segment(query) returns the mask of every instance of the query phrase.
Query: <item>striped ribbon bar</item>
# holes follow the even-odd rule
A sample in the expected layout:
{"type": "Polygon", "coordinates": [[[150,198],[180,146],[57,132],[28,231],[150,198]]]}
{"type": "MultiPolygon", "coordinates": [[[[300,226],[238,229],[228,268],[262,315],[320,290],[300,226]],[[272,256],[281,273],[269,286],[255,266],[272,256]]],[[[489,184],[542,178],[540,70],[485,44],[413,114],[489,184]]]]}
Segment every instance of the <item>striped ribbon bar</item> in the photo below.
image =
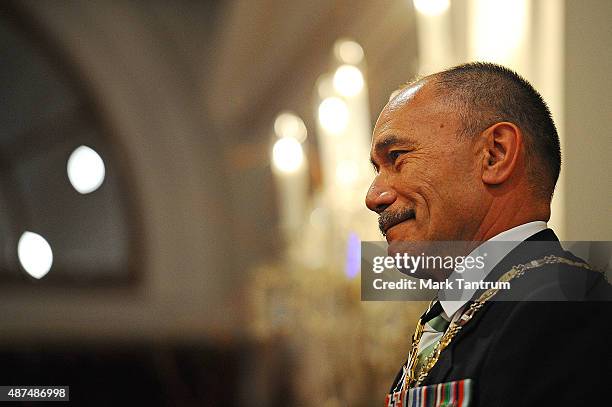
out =
{"type": "Polygon", "coordinates": [[[418,387],[408,389],[402,392],[397,392],[387,395],[385,402],[385,407],[469,407],[472,393],[472,379],[465,379],[463,380],[418,387]]]}

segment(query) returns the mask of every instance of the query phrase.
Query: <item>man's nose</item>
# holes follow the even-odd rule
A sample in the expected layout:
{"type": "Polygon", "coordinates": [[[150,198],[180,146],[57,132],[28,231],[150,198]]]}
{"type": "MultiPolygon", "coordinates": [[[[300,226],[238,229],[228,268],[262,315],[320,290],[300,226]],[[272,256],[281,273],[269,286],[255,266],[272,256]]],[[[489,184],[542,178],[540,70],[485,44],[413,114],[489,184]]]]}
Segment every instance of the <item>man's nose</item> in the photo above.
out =
{"type": "Polygon", "coordinates": [[[395,201],[397,197],[395,192],[391,189],[380,184],[375,180],[368,191],[365,202],[367,207],[371,210],[379,214],[381,213],[395,201]]]}

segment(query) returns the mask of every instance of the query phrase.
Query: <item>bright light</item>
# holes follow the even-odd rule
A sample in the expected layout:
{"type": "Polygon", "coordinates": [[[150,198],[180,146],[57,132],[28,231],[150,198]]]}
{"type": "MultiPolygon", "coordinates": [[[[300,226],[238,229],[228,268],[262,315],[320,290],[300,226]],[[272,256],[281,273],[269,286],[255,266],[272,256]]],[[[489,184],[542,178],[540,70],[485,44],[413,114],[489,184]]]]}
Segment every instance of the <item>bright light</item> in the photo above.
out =
{"type": "Polygon", "coordinates": [[[105,168],[103,160],[96,151],[86,146],[80,146],[73,151],[68,160],[67,165],[67,171],[69,180],[72,185],[79,193],[84,194],[91,193],[100,187],[105,177],[105,168]]]}
{"type": "Polygon", "coordinates": [[[304,159],[303,149],[299,141],[293,138],[281,138],[274,144],[272,152],[273,163],[278,170],[285,173],[292,173],[297,171],[302,166],[304,159]]]}
{"type": "Polygon", "coordinates": [[[40,235],[32,232],[26,231],[21,236],[18,242],[18,257],[21,264],[25,271],[33,277],[39,279],[46,275],[49,271],[53,262],[53,254],[49,243],[40,235]]]}
{"type": "Polygon", "coordinates": [[[414,5],[417,11],[425,15],[432,16],[436,16],[441,14],[448,10],[450,6],[450,0],[414,0],[414,5]]]}
{"type": "Polygon", "coordinates": [[[319,120],[323,128],[333,134],[337,134],[343,131],[348,126],[349,111],[345,102],[339,98],[335,97],[330,97],[323,100],[320,105],[318,111],[319,120]]]}
{"type": "Polygon", "coordinates": [[[334,52],[337,58],[344,63],[356,65],[362,61],[364,56],[364,52],[361,46],[357,42],[350,40],[338,40],[334,46],[334,52]]]}
{"type": "Polygon", "coordinates": [[[470,50],[475,59],[500,63],[513,67],[517,61],[517,57],[525,41],[529,15],[529,3],[525,0],[475,0],[471,3],[472,11],[470,25],[470,50]],[[502,19],[509,29],[500,30],[497,22],[502,19]]]}
{"type": "Polygon", "coordinates": [[[344,96],[349,97],[357,95],[362,90],[364,83],[363,75],[359,69],[352,65],[341,65],[336,71],[333,78],[334,89],[344,96]]]}
{"type": "Polygon", "coordinates": [[[354,161],[350,160],[343,160],[337,164],[335,175],[337,183],[344,186],[351,186],[357,181],[358,177],[358,172],[359,170],[357,165],[354,161]]]}
{"type": "Polygon", "coordinates": [[[305,141],[307,134],[307,130],[305,125],[301,118],[290,112],[284,112],[278,115],[274,123],[274,129],[277,136],[283,138],[281,137],[293,138],[301,142],[305,141]]]}

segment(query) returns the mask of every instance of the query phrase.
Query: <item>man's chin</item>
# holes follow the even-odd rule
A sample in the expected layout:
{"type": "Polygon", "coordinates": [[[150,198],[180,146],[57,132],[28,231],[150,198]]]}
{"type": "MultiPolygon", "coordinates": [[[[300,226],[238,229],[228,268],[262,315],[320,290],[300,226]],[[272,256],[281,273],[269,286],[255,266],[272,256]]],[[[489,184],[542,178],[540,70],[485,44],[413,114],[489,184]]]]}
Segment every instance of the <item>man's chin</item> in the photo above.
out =
{"type": "Polygon", "coordinates": [[[395,257],[398,255],[402,258],[405,255],[416,257],[421,256],[425,254],[429,254],[431,251],[431,242],[420,240],[410,241],[412,240],[393,240],[395,241],[388,242],[387,251],[388,256],[395,257]]]}
{"type": "Polygon", "coordinates": [[[424,268],[420,267],[416,269],[405,269],[400,266],[396,266],[396,269],[403,274],[415,278],[427,280],[442,281],[447,278],[449,274],[448,270],[432,268],[424,268]]]}
{"type": "Polygon", "coordinates": [[[398,224],[388,229],[385,234],[386,239],[389,244],[400,241],[411,242],[417,241],[424,240],[424,237],[420,236],[416,230],[416,219],[409,219],[398,224]]]}

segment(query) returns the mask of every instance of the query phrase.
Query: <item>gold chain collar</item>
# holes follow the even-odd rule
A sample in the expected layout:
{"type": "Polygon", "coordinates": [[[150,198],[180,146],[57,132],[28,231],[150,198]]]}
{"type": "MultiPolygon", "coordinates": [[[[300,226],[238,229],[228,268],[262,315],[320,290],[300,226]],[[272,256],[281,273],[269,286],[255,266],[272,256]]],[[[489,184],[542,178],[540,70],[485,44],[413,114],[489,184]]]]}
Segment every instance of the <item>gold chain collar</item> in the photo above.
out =
{"type": "MultiPolygon", "coordinates": [[[[412,343],[407,362],[404,368],[406,372],[404,376],[402,387],[403,392],[406,388],[419,386],[425,379],[438,360],[442,352],[451,342],[456,335],[460,332],[464,325],[472,319],[476,312],[480,310],[486,302],[499,292],[499,288],[492,288],[487,290],[475,301],[470,306],[461,316],[458,320],[451,322],[448,328],[434,348],[432,352],[424,361],[417,377],[416,372],[418,349],[418,345],[424,330],[424,323],[419,319],[412,339],[412,343]]],[[[508,282],[523,275],[526,271],[541,267],[547,264],[556,264],[561,263],[592,270],[588,264],[553,255],[549,255],[539,259],[533,260],[528,263],[514,266],[497,280],[499,282],[508,282]]]]}

